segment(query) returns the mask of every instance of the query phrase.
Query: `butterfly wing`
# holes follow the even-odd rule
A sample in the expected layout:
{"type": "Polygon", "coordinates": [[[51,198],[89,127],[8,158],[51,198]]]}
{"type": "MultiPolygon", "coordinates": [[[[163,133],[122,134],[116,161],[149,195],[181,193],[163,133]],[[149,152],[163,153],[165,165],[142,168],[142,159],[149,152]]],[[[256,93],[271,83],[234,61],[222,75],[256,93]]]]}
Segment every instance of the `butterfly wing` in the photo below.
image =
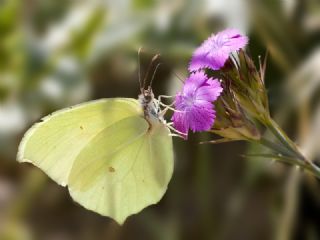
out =
{"type": "Polygon", "coordinates": [[[41,169],[54,180],[59,184],[64,186],[67,185],[70,171],[75,159],[81,150],[90,143],[91,140],[107,127],[127,117],[142,115],[141,107],[135,99],[117,98],[112,99],[104,99],[93,101],[58,111],[44,118],[38,123],[28,130],[20,144],[17,159],[20,162],[29,162],[35,165],[41,169]]]}
{"type": "Polygon", "coordinates": [[[34,125],[25,135],[19,147],[17,159],[21,162],[30,162],[41,169],[59,184],[64,186],[68,185],[70,193],[74,200],[87,208],[103,215],[112,217],[120,223],[124,221],[126,217],[139,211],[151,204],[158,202],[165,192],[173,171],[173,158],[172,141],[167,127],[160,122],[150,127],[148,122],[144,119],[140,104],[135,99],[103,99],[83,104],[70,108],[58,111],[44,118],[41,122],[34,125]]]}
{"type": "Polygon", "coordinates": [[[163,196],[172,175],[173,167],[173,158],[172,141],[167,127],[161,123],[152,126],[151,131],[146,120],[140,117],[134,116],[122,120],[112,125],[101,132],[83,149],[77,157],[72,168],[69,180],[69,190],[72,198],[86,208],[107,216],[114,218],[118,223],[123,223],[128,216],[138,212],[147,206],[158,202],[163,196]]]}

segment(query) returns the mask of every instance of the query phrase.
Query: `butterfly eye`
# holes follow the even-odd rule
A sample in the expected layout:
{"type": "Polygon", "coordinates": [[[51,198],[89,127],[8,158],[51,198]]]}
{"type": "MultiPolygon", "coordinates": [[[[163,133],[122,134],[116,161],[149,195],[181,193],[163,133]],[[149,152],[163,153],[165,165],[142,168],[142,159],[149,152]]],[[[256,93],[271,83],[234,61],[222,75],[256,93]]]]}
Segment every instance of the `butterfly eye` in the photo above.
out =
{"type": "Polygon", "coordinates": [[[150,102],[151,101],[153,96],[152,97],[152,93],[150,89],[146,89],[148,90],[144,90],[144,98],[146,102],[150,102]]]}

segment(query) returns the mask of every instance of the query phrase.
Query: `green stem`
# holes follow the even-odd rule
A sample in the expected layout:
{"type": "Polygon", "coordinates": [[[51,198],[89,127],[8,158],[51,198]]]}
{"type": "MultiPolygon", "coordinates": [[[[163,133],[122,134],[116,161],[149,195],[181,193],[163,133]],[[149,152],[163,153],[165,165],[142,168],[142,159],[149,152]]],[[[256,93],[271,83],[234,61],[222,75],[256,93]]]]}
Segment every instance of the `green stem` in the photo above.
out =
{"type": "Polygon", "coordinates": [[[266,127],[273,133],[282,144],[283,145],[276,144],[262,137],[258,142],[262,145],[269,148],[275,152],[280,153],[279,160],[288,163],[296,165],[301,167],[311,172],[320,179],[320,168],[315,164],[311,161],[305,158],[301,153],[295,144],[285,133],[278,125],[273,119],[269,118],[265,123],[266,127]]]}
{"type": "Polygon", "coordinates": [[[283,155],[288,155],[292,157],[296,157],[294,156],[292,156],[291,151],[288,151],[285,147],[284,149],[281,145],[277,144],[274,143],[263,137],[261,137],[259,141],[258,139],[258,143],[266,147],[275,152],[279,153],[283,155]]]}
{"type": "Polygon", "coordinates": [[[293,157],[296,157],[301,160],[304,161],[306,161],[306,159],[300,152],[295,144],[286,134],[272,118],[268,118],[265,122],[266,127],[272,132],[283,145],[291,154],[289,154],[293,157]]]}
{"type": "MultiPolygon", "coordinates": [[[[292,146],[292,144],[294,144],[285,134],[279,127],[280,126],[276,125],[278,127],[274,129],[276,129],[277,133],[281,134],[282,138],[282,142],[284,146],[277,144],[274,143],[265,138],[262,137],[258,142],[260,144],[268,148],[277,153],[282,154],[277,156],[278,159],[284,162],[299,166],[300,167],[309,171],[314,175],[320,179],[320,167],[319,167],[311,161],[308,160],[301,154],[296,146],[292,146]],[[284,142],[288,140],[290,141],[286,142],[284,142]]],[[[274,120],[273,123],[275,123],[274,120]]]]}
{"type": "Polygon", "coordinates": [[[305,162],[299,161],[297,161],[297,159],[286,157],[282,156],[284,157],[278,158],[282,161],[288,163],[297,165],[301,167],[306,170],[307,170],[320,179],[320,168],[313,163],[308,161],[303,161],[305,162]]]}
{"type": "Polygon", "coordinates": [[[294,165],[302,168],[302,170],[306,170],[313,174],[315,176],[320,179],[320,168],[311,162],[306,161],[302,161],[299,159],[287,156],[285,156],[281,154],[248,154],[250,155],[245,155],[243,156],[250,157],[259,157],[266,158],[279,161],[282,162],[292,165],[294,165]]]}

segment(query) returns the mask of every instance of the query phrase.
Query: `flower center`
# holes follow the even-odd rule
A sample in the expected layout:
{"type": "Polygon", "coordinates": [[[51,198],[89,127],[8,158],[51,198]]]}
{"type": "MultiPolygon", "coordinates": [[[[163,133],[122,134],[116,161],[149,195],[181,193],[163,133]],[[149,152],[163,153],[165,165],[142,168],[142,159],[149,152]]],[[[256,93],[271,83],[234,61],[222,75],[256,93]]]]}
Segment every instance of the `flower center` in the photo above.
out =
{"type": "Polygon", "coordinates": [[[185,99],[185,103],[187,107],[192,107],[194,104],[194,100],[193,96],[186,96],[185,99]]]}
{"type": "Polygon", "coordinates": [[[213,42],[212,40],[211,47],[212,48],[211,51],[219,50],[220,49],[226,44],[227,40],[227,39],[218,36],[218,38],[217,36],[213,42]]]}

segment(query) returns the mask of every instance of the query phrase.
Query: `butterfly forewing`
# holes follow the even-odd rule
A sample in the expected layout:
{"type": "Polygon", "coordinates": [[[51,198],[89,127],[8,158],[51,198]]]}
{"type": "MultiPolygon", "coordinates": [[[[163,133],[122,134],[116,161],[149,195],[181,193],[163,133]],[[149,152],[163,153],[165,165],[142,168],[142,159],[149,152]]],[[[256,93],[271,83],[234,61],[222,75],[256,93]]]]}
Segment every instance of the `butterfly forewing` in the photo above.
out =
{"type": "Polygon", "coordinates": [[[28,130],[20,144],[17,159],[21,162],[30,162],[41,169],[59,184],[64,186],[68,184],[68,179],[71,168],[75,159],[79,153],[96,135],[109,126],[125,118],[132,116],[141,116],[142,112],[139,103],[133,99],[116,98],[114,99],[104,99],[93,101],[58,111],[46,117],[39,123],[35,124],[32,128],[28,130]]]}

